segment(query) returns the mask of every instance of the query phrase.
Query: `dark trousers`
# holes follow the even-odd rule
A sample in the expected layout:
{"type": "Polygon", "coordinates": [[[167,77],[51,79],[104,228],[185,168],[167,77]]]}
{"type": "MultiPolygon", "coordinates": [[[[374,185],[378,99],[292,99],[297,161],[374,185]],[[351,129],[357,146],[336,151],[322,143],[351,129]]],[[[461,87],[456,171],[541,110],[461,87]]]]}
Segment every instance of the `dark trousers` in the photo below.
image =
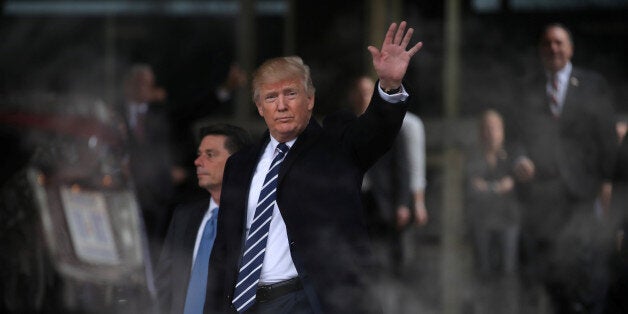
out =
{"type": "Polygon", "coordinates": [[[246,313],[265,314],[310,314],[314,313],[310,305],[304,290],[301,290],[292,292],[272,300],[265,302],[256,302],[246,313]]]}
{"type": "Polygon", "coordinates": [[[558,195],[539,194],[526,207],[527,213],[544,213],[545,219],[537,216],[535,220],[525,219],[522,235],[526,276],[524,279],[539,281],[545,286],[556,313],[601,313],[609,281],[608,264],[612,240],[609,233],[612,229],[607,226],[607,222],[595,215],[593,200],[586,201],[576,200],[558,195]],[[552,198],[552,202],[546,201],[552,198]]]}

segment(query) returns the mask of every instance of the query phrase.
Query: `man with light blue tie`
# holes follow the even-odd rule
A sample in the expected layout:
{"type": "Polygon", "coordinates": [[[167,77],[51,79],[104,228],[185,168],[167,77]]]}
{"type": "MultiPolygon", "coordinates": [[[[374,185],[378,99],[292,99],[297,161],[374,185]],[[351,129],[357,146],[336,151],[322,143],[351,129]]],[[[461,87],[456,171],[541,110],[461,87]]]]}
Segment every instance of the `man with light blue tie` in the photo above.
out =
{"type": "Polygon", "coordinates": [[[181,313],[190,314],[203,312],[206,291],[208,263],[216,233],[216,224],[218,213],[224,167],[227,160],[231,155],[249,144],[250,140],[247,132],[239,127],[225,124],[217,124],[201,128],[200,133],[200,143],[198,149],[198,156],[194,162],[197,170],[198,185],[210,193],[210,198],[178,206],[174,212],[159,261],[157,269],[157,282],[159,306],[162,313],[181,313]]]}

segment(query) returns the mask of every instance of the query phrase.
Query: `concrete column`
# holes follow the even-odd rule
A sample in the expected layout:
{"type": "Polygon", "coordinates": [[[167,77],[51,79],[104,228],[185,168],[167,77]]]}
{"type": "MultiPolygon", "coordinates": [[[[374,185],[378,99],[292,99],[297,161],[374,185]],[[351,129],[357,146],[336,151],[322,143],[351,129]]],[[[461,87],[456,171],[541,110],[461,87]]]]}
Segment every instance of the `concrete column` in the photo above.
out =
{"type": "MultiPolygon", "coordinates": [[[[368,37],[367,35],[368,44],[380,47],[389,25],[392,22],[400,22],[402,18],[402,5],[403,1],[399,0],[370,0],[366,11],[367,31],[368,37]]],[[[369,54],[364,61],[364,69],[368,69],[370,75],[374,76],[375,74],[370,56],[369,54]]]]}
{"type": "MultiPolygon", "coordinates": [[[[254,70],[255,66],[256,46],[257,40],[255,30],[255,0],[239,0],[239,13],[237,17],[236,45],[236,59],[239,65],[249,74],[254,70]]],[[[250,90],[249,88],[245,88],[240,92],[236,93],[234,100],[235,109],[233,118],[236,123],[250,120],[253,111],[250,90]]]]}
{"type": "MultiPolygon", "coordinates": [[[[468,263],[468,255],[462,241],[464,227],[463,214],[463,157],[461,149],[455,145],[455,134],[450,131],[444,135],[443,169],[444,175],[441,215],[442,213],[441,247],[442,253],[441,257],[442,303],[442,314],[461,314],[464,297],[464,283],[469,281],[465,279],[465,268],[468,263]]],[[[455,130],[455,123],[459,123],[459,90],[460,62],[461,0],[447,0],[445,6],[444,35],[443,95],[446,130],[455,130]]]]}
{"type": "Polygon", "coordinates": [[[283,49],[284,51],[284,55],[294,55],[296,51],[295,43],[296,41],[296,9],[297,1],[293,0],[285,0],[288,7],[287,11],[284,17],[285,22],[284,23],[284,45],[283,49]]]}

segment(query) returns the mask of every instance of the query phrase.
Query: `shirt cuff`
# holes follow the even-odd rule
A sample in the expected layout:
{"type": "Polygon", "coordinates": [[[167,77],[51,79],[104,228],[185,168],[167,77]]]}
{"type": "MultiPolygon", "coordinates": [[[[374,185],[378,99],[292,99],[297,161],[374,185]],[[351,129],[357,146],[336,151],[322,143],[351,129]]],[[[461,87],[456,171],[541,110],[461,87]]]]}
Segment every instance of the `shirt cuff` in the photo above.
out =
{"type": "Polygon", "coordinates": [[[405,101],[409,96],[402,83],[399,93],[394,94],[390,95],[384,92],[379,83],[377,84],[378,91],[381,98],[387,102],[392,103],[397,103],[405,101]]]}

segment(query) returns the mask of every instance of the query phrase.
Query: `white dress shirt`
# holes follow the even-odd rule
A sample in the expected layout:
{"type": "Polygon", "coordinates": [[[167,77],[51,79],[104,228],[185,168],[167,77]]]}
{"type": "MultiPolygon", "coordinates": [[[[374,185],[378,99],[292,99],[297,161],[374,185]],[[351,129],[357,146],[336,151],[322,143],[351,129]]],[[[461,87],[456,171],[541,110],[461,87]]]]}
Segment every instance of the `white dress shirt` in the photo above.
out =
{"type": "Polygon", "coordinates": [[[146,114],[148,110],[148,104],[146,103],[141,103],[129,102],[128,107],[128,122],[131,129],[135,129],[135,128],[137,124],[138,116],[141,114],[146,114]]]}
{"type": "Polygon", "coordinates": [[[422,191],[426,188],[425,167],[425,135],[423,123],[420,118],[411,112],[407,112],[404,118],[402,126],[400,131],[405,135],[406,141],[405,145],[408,155],[409,169],[410,177],[409,180],[411,192],[422,191]]]}
{"type": "MultiPolygon", "coordinates": [[[[572,66],[571,62],[568,62],[565,67],[564,67],[556,73],[557,83],[557,89],[556,98],[559,112],[562,112],[569,83],[569,79],[572,71],[572,66]]],[[[553,88],[552,83],[552,73],[546,73],[547,77],[546,90],[549,96],[552,92],[553,88]]]]}
{"type": "MultiPolygon", "coordinates": [[[[260,277],[260,285],[270,284],[290,279],[296,277],[298,274],[292,259],[285,224],[277,205],[275,203],[268,234],[267,245],[260,277]]],[[[248,201],[246,230],[248,234],[256,209],[259,196],[267,173],[271,163],[276,154],[276,147],[280,143],[271,136],[270,142],[266,147],[257,165],[251,184],[248,201]]],[[[284,144],[291,148],[296,139],[284,144]]]]}

